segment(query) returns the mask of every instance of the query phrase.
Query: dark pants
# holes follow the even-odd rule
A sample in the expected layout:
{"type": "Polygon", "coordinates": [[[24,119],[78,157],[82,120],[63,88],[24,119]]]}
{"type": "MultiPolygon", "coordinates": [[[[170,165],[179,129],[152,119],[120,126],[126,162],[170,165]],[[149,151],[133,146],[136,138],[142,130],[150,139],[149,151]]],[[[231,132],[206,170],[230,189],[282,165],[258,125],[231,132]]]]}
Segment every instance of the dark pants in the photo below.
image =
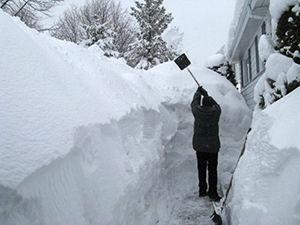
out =
{"type": "Polygon", "coordinates": [[[204,194],[207,190],[206,175],[208,169],[208,179],[209,189],[208,193],[214,194],[217,193],[217,173],[218,157],[218,153],[208,153],[196,152],[197,156],[198,175],[199,181],[199,192],[204,194]]]}

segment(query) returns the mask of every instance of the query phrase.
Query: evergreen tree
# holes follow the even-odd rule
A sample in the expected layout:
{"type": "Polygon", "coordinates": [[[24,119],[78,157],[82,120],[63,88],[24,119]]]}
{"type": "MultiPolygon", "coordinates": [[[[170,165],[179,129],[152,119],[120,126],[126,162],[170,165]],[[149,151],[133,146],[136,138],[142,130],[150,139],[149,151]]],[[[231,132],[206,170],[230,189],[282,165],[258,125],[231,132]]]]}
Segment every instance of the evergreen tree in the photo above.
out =
{"type": "Polygon", "coordinates": [[[300,40],[300,4],[298,4],[294,6],[291,6],[289,10],[284,12],[280,18],[278,22],[276,34],[278,38],[277,45],[276,49],[280,51],[283,54],[289,57],[293,58],[296,63],[300,64],[300,44],[299,46],[300,40]]]}
{"type": "Polygon", "coordinates": [[[222,75],[223,76],[225,76],[236,88],[237,83],[235,78],[235,74],[233,70],[232,71],[232,66],[230,65],[228,61],[225,63],[223,63],[217,66],[215,66],[211,68],[208,68],[222,75]]]}
{"type": "MultiPolygon", "coordinates": [[[[300,64],[300,7],[300,3],[290,7],[289,10],[284,12],[281,16],[278,22],[276,33],[277,37],[278,37],[276,49],[281,53],[293,59],[295,63],[300,64]]],[[[291,82],[286,84],[287,93],[289,93],[300,86],[300,80],[294,80],[291,82]]]]}
{"type": "Polygon", "coordinates": [[[137,37],[137,42],[132,46],[129,58],[131,59],[131,64],[135,64],[136,67],[142,69],[148,69],[158,64],[168,61],[168,54],[167,43],[163,40],[161,36],[163,32],[167,29],[169,23],[171,23],[172,19],[171,13],[166,15],[166,9],[162,6],[163,0],[145,0],[145,3],[141,3],[136,1],[136,8],[132,7],[132,11],[131,15],[135,17],[139,26],[139,31],[137,37]]]}
{"type": "Polygon", "coordinates": [[[82,44],[87,47],[88,47],[95,44],[99,46],[103,51],[105,56],[110,57],[112,56],[118,58],[118,54],[115,46],[113,42],[115,33],[109,28],[108,23],[101,24],[99,21],[100,21],[97,16],[94,16],[94,18],[95,22],[94,22],[90,25],[83,25],[83,29],[85,30],[87,35],[87,39],[82,41],[81,45],[82,44]]]}

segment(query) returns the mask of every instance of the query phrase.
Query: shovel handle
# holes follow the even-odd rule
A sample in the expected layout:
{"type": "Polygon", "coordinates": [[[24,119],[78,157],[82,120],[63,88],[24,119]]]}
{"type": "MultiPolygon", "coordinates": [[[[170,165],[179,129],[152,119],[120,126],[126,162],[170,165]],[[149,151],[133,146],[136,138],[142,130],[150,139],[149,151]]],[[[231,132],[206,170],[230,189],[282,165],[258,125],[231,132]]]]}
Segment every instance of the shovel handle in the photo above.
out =
{"type": "Polygon", "coordinates": [[[196,83],[197,83],[198,87],[202,87],[201,86],[196,79],[188,67],[187,69],[188,71],[196,83]]]}

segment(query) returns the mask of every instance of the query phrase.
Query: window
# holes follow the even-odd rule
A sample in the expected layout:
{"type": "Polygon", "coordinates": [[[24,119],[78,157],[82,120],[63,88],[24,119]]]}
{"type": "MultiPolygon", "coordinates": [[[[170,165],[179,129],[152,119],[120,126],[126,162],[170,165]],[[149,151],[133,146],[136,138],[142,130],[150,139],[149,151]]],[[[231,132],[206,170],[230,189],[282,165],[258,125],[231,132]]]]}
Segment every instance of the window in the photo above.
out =
{"type": "Polygon", "coordinates": [[[240,61],[240,69],[241,73],[242,85],[244,86],[248,83],[246,73],[247,72],[243,69],[245,68],[244,63],[244,61],[240,61]]]}
{"type": "Polygon", "coordinates": [[[256,55],[255,53],[256,62],[256,66],[257,74],[256,74],[257,76],[260,71],[260,60],[258,46],[258,39],[256,35],[255,40],[255,51],[256,55]]]}
{"type": "Polygon", "coordinates": [[[247,75],[248,81],[251,81],[252,77],[252,70],[251,55],[251,49],[248,49],[248,55],[246,59],[247,75]]]}
{"type": "Polygon", "coordinates": [[[266,34],[266,23],[264,21],[261,27],[262,34],[266,34]]]}
{"type": "Polygon", "coordinates": [[[245,60],[243,60],[241,64],[242,68],[241,72],[242,70],[243,85],[245,85],[251,81],[251,72],[252,74],[251,66],[251,51],[249,48],[248,53],[245,60]]]}

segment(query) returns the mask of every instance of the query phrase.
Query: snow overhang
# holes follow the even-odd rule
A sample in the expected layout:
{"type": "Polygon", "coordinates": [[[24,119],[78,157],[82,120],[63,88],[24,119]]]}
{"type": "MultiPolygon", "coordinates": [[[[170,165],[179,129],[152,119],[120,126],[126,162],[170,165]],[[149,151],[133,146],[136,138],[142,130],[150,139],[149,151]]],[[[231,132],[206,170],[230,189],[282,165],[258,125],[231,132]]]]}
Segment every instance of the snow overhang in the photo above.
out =
{"type": "Polygon", "coordinates": [[[250,1],[247,1],[243,9],[241,17],[239,20],[234,37],[233,42],[234,43],[229,52],[229,62],[234,63],[239,62],[243,57],[253,40],[258,30],[266,16],[269,12],[269,0],[254,0],[250,1]]]}

